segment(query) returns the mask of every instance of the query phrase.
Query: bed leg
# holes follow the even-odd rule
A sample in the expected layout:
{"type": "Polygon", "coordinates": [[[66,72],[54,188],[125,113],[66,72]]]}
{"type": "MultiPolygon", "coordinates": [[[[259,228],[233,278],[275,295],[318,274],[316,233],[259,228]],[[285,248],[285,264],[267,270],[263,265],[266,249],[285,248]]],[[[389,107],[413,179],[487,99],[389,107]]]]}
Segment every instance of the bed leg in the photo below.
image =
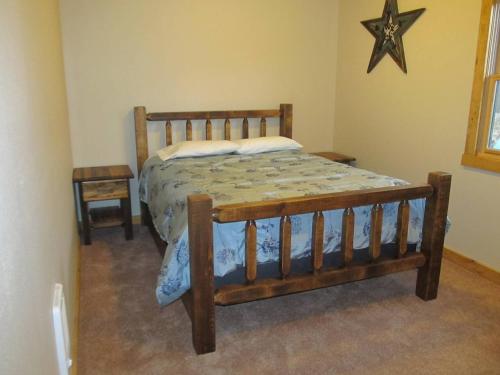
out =
{"type": "Polygon", "coordinates": [[[195,351],[199,354],[214,352],[216,347],[215,340],[215,315],[214,292],[213,249],[212,204],[212,199],[206,195],[192,195],[187,197],[188,209],[188,226],[190,251],[191,303],[192,338],[195,351]]]}
{"type": "Polygon", "coordinates": [[[428,183],[434,187],[434,194],[426,200],[426,204],[423,228],[422,251],[426,258],[426,262],[418,271],[416,290],[416,295],[426,301],[434,299],[437,297],[443,251],[447,215],[451,181],[451,175],[443,172],[434,172],[429,174],[428,179],[428,183]]]}

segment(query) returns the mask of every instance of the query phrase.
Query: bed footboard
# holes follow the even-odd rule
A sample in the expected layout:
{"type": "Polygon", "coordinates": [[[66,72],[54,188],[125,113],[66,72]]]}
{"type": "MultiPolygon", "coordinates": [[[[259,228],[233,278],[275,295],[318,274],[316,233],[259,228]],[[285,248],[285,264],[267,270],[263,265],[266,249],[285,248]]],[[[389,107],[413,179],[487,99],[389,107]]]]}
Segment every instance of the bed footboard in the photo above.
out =
{"type": "Polygon", "coordinates": [[[436,299],[439,281],[451,179],[451,175],[441,172],[429,173],[428,184],[391,187],[268,201],[218,206],[213,209],[211,197],[204,195],[188,196],[188,223],[190,250],[191,289],[183,299],[192,321],[193,344],[197,353],[201,354],[215,351],[215,304],[228,305],[310,290],[417,268],[418,272],[416,294],[424,300],[436,299]],[[226,285],[214,290],[213,253],[213,221],[220,223],[246,221],[245,238],[245,254],[246,284],[226,285]],[[280,216],[280,278],[257,280],[257,233],[255,220],[280,216]],[[311,261],[311,272],[307,275],[291,275],[291,215],[313,213],[311,261]],[[323,241],[324,221],[322,211],[344,209],[341,249],[343,262],[339,267],[325,267],[323,263],[323,241]],[[353,264],[353,240],[355,215],[353,207],[372,205],[370,241],[370,262],[366,264],[353,264]],[[422,252],[406,254],[409,214],[408,200],[427,198],[423,229],[422,252]],[[398,251],[394,258],[381,257],[381,242],[383,211],[382,203],[399,202],[396,244],[398,251]]]}

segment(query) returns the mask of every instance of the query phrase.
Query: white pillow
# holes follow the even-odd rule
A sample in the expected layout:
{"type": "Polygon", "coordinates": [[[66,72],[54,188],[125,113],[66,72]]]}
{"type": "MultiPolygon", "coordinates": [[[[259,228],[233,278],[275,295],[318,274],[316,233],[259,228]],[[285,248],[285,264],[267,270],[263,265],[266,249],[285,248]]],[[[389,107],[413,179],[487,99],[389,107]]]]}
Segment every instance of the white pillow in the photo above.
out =
{"type": "Polygon", "coordinates": [[[286,137],[278,136],[274,136],[270,137],[260,137],[256,138],[235,140],[234,142],[240,146],[236,151],[237,154],[253,154],[274,151],[288,150],[292,150],[301,149],[303,146],[297,142],[292,139],[286,137]]]}
{"type": "Polygon", "coordinates": [[[214,141],[208,140],[206,141],[185,141],[169,146],[157,151],[157,155],[164,161],[172,159],[187,157],[205,156],[227,154],[236,151],[239,147],[239,145],[231,141],[223,140],[214,141]]]}

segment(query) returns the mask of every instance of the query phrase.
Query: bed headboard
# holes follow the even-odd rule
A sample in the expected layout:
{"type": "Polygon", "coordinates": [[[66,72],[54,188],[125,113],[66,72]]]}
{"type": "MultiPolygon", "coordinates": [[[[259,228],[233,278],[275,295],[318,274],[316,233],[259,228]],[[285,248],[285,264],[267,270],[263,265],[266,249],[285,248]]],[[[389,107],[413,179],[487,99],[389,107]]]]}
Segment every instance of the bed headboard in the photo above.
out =
{"type": "Polygon", "coordinates": [[[249,118],[260,118],[260,136],[266,136],[266,118],[280,118],[280,135],[285,137],[292,138],[292,130],[293,108],[292,104],[280,104],[280,109],[262,110],[215,111],[183,112],[163,112],[147,113],[145,106],[139,106],[134,108],[137,161],[137,176],[139,176],[143,165],[149,155],[148,150],[147,123],[159,121],[165,122],[166,132],[166,145],[172,145],[172,126],[171,121],[186,121],[186,140],[192,140],[192,120],[205,120],[206,136],[207,141],[212,139],[212,125],[211,120],[225,120],[224,129],[224,137],[227,141],[231,139],[231,119],[243,119],[242,128],[242,138],[249,138],[248,121],[249,118]]]}

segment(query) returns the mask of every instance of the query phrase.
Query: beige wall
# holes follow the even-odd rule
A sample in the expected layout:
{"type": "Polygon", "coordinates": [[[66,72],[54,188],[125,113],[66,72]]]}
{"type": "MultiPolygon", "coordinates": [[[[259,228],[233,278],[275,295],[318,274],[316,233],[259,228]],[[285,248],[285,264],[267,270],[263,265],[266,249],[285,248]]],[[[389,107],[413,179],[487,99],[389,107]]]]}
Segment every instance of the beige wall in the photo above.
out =
{"type": "Polygon", "coordinates": [[[77,238],[75,229],[71,179],[72,164],[63,73],[58,7],[57,0],[2,0],[0,16],[0,156],[2,171],[0,188],[0,374],[57,374],[55,348],[51,317],[52,289],[57,281],[64,284],[71,321],[74,315],[77,238]]]}
{"type": "Polygon", "coordinates": [[[375,39],[360,25],[359,21],[380,16],[384,1],[358,0],[341,2],[339,14],[339,39],[334,147],[340,151],[356,155],[361,167],[404,178],[416,182],[425,180],[427,172],[434,170],[450,171],[453,175],[450,215],[453,225],[446,239],[446,246],[500,271],[500,175],[467,168],[460,166],[460,159],[464,147],[478,31],[480,0],[443,0],[435,1],[399,0],[399,7],[402,12],[426,6],[427,10],[404,37],[404,41],[409,74],[405,76],[388,56],[368,75],[366,70],[375,39]]]}
{"type": "MultiPolygon", "coordinates": [[[[145,105],[151,111],[276,108],[282,102],[294,103],[294,137],[310,150],[327,150],[332,148],[334,117],[337,27],[337,0],[262,0],[243,1],[222,0],[106,0],[61,0],[64,48],[70,115],[73,155],[75,167],[116,163],[129,163],[135,171],[135,151],[132,109],[134,105],[145,105]]],[[[137,187],[134,182],[134,213],[138,213],[137,187]]]]}

